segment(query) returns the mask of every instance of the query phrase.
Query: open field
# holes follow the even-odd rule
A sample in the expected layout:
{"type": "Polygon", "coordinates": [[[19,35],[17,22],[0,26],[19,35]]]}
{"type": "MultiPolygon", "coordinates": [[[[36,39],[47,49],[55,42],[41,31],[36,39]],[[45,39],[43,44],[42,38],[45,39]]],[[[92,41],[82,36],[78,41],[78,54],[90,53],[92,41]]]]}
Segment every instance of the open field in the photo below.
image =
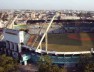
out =
{"type": "Polygon", "coordinates": [[[23,24],[20,24],[12,26],[15,27],[13,28],[17,30],[22,29],[27,29],[27,25],[23,24]]]}
{"type": "MultiPolygon", "coordinates": [[[[61,52],[65,51],[67,52],[70,51],[88,51],[92,48],[94,48],[94,33],[65,33],[63,34],[48,34],[48,50],[55,51],[63,51],[61,52]]],[[[45,42],[43,42],[42,46],[44,49],[45,42]]],[[[37,43],[34,45],[37,46],[37,43]]]]}

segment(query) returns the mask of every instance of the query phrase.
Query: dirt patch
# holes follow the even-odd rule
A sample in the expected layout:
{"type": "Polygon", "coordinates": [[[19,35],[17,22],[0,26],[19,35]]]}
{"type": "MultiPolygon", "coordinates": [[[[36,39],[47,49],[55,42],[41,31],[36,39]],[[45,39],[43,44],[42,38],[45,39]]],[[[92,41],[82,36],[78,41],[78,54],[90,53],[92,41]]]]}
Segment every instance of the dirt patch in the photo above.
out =
{"type": "Polygon", "coordinates": [[[76,34],[69,34],[68,37],[69,38],[81,41],[88,41],[93,40],[94,42],[94,38],[88,38],[90,37],[85,38],[81,38],[76,34]]]}

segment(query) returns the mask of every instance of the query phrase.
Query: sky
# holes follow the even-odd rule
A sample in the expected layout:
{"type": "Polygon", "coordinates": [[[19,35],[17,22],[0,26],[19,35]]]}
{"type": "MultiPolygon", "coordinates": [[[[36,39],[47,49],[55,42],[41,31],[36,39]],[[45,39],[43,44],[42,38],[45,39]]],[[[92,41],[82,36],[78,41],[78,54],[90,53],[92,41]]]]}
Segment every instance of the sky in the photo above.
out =
{"type": "Polygon", "coordinates": [[[0,9],[31,9],[38,10],[42,9],[47,10],[53,10],[51,9],[58,10],[68,9],[71,10],[69,9],[76,10],[90,10],[94,11],[94,0],[0,0],[0,9]]]}

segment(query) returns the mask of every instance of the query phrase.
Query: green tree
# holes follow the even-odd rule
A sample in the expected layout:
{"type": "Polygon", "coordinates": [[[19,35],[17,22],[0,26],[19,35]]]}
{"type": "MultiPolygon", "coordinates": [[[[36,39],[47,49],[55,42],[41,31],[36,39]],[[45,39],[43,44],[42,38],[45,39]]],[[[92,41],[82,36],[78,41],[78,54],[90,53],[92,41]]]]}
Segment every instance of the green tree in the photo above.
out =
{"type": "Polygon", "coordinates": [[[53,65],[52,63],[52,59],[47,55],[45,56],[41,56],[40,60],[38,64],[39,64],[39,68],[38,72],[63,72],[64,68],[62,66],[61,68],[56,65],[53,65]]]}
{"type": "Polygon", "coordinates": [[[0,55],[0,72],[16,72],[18,68],[18,64],[16,60],[15,60],[11,57],[9,57],[5,55],[0,55]]]}
{"type": "Polygon", "coordinates": [[[81,55],[79,63],[79,67],[78,68],[83,72],[94,72],[94,56],[93,56],[89,54],[85,55],[81,55]]]}
{"type": "Polygon", "coordinates": [[[87,64],[86,65],[84,71],[85,72],[94,72],[94,63],[90,62],[87,64]]]}
{"type": "Polygon", "coordinates": [[[88,61],[85,66],[84,68],[84,72],[94,72],[94,56],[92,54],[91,57],[89,57],[87,61],[88,61]]]}

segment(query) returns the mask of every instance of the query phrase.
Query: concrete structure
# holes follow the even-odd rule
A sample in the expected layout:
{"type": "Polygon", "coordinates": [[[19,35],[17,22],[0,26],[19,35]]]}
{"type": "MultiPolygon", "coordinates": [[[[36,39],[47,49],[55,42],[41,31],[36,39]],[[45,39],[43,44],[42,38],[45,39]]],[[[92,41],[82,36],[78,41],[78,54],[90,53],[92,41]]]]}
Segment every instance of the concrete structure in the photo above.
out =
{"type": "MultiPolygon", "coordinates": [[[[3,33],[4,37],[3,41],[7,42],[6,43],[5,53],[6,55],[10,55],[15,58],[18,59],[22,56],[23,59],[25,57],[22,55],[21,54],[22,50],[21,52],[21,43],[24,43],[25,36],[23,35],[25,34],[24,31],[15,30],[11,29],[5,29],[3,33]],[[20,57],[19,58],[19,56],[20,56],[20,57]]],[[[25,60],[24,62],[25,66],[27,64],[27,60],[25,60]]]]}

